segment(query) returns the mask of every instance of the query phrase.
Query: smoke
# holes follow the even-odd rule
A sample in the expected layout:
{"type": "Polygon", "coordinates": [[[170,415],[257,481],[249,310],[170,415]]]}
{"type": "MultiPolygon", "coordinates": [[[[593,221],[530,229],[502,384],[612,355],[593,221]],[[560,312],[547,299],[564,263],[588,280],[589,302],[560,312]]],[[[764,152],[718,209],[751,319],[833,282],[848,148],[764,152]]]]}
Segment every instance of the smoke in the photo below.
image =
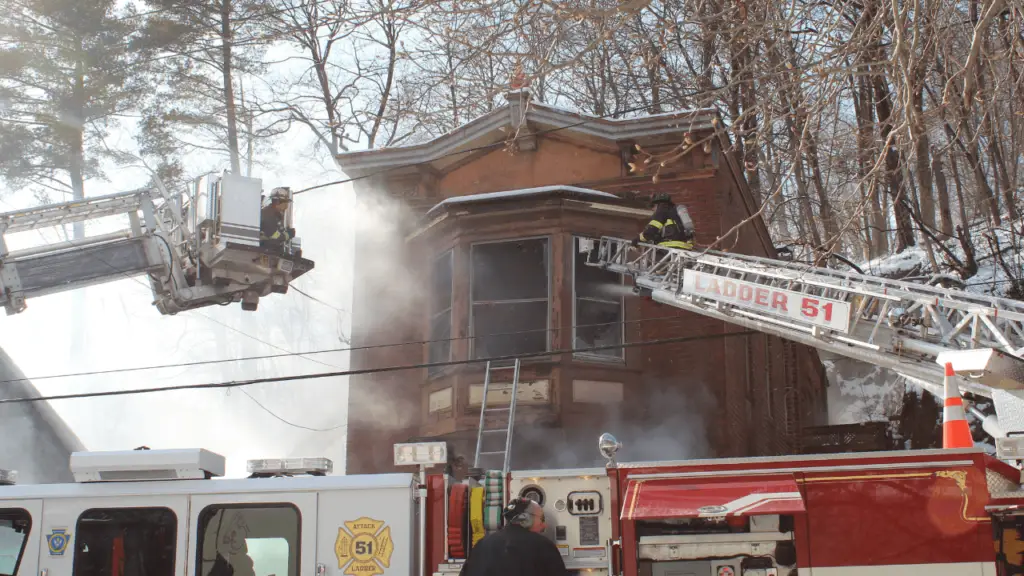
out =
{"type": "MultiPolygon", "coordinates": [[[[71,452],[83,449],[80,441],[47,403],[0,404],[0,420],[3,424],[3,432],[0,436],[0,469],[15,470],[19,473],[19,484],[68,482],[72,481],[69,465],[71,452]]],[[[0,384],[0,398],[38,397],[39,393],[30,382],[23,380],[0,384]]],[[[25,377],[1,348],[0,351],[0,380],[14,380],[25,377]]]]}
{"type": "MultiPolygon", "coordinates": [[[[646,380],[635,390],[626,387],[624,401],[618,404],[586,405],[587,416],[579,417],[566,411],[563,404],[563,430],[521,425],[515,431],[514,467],[520,469],[534,468],[539,469],[603,466],[605,461],[597,449],[598,438],[603,431],[613,434],[623,445],[615,457],[618,462],[681,460],[709,457],[713,455],[707,434],[707,425],[714,421],[715,400],[702,383],[683,376],[676,378],[653,378],[646,380]]],[[[573,412],[582,410],[574,407],[573,412]]]]}
{"type": "MultiPolygon", "coordinates": [[[[353,228],[356,249],[353,280],[355,336],[359,339],[352,342],[353,346],[367,346],[426,340],[429,336],[418,331],[423,322],[410,322],[411,318],[424,318],[429,304],[431,266],[437,253],[416,250],[424,244],[415,241],[407,242],[406,238],[420,218],[404,202],[396,200],[382,190],[361,187],[358,191],[355,209],[348,219],[353,228]]],[[[410,395],[407,384],[412,372],[373,374],[355,378],[348,409],[352,421],[374,424],[373,428],[399,430],[414,421],[419,405],[419,393],[410,395]]],[[[380,367],[420,362],[423,358],[421,343],[356,352],[361,359],[356,367],[380,367]]]]}

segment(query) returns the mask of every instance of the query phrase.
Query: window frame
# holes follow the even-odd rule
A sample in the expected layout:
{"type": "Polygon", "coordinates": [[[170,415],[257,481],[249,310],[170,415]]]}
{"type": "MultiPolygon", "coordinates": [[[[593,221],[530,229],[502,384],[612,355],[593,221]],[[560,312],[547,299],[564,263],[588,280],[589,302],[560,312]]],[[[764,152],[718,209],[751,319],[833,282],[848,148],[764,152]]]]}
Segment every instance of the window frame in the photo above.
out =
{"type": "MultiPolygon", "coordinates": [[[[601,303],[612,304],[616,302],[609,300],[604,300],[597,298],[577,296],[577,258],[578,240],[589,238],[579,234],[571,234],[571,248],[570,253],[571,265],[571,303],[572,313],[571,348],[575,350],[577,335],[577,304],[579,299],[601,303]]],[[[605,355],[598,352],[573,352],[573,359],[610,364],[624,365],[626,361],[626,318],[625,295],[619,297],[618,302],[620,314],[620,322],[619,329],[621,346],[616,356],[605,355]]],[[[619,286],[625,286],[625,278],[620,275],[619,286]]]]}
{"type": "Polygon", "coordinates": [[[221,510],[236,509],[257,509],[290,508],[296,513],[296,540],[294,549],[289,548],[289,561],[294,553],[295,563],[295,575],[290,573],[286,576],[300,576],[302,560],[302,527],[303,519],[300,507],[293,502],[283,501],[275,502],[252,501],[254,502],[215,502],[207,504],[201,509],[197,511],[196,519],[195,544],[195,576],[202,576],[203,552],[203,545],[205,534],[204,516],[211,509],[221,510]]]}
{"type": "Polygon", "coordinates": [[[11,507],[9,508],[0,508],[0,516],[4,517],[21,515],[28,520],[28,531],[25,533],[18,556],[15,561],[12,574],[9,576],[17,576],[22,563],[25,557],[25,553],[34,527],[34,524],[31,512],[25,508],[17,507],[11,507]]]}
{"type": "MultiPolygon", "coordinates": [[[[449,339],[446,343],[448,347],[447,358],[438,361],[446,362],[453,360],[453,343],[452,336],[454,325],[455,265],[455,250],[453,246],[432,260],[430,270],[430,280],[431,286],[430,305],[428,309],[427,344],[427,363],[433,363],[432,350],[438,342],[434,340],[433,333],[434,322],[443,315],[447,313],[448,317],[449,339]],[[435,313],[432,307],[434,303],[433,294],[434,275],[435,268],[440,261],[447,257],[449,261],[450,277],[448,308],[435,313]]],[[[451,366],[435,366],[427,368],[428,379],[443,373],[451,366]]]]}
{"type": "MultiPolygon", "coordinates": [[[[470,344],[468,353],[471,360],[476,360],[476,346],[478,337],[475,330],[475,318],[474,311],[476,302],[473,297],[476,278],[474,263],[474,251],[477,246],[495,244],[506,244],[534,240],[544,240],[546,265],[545,269],[546,281],[546,295],[544,299],[533,298],[514,300],[487,301],[482,302],[514,303],[545,302],[545,348],[544,353],[550,353],[552,349],[552,332],[551,328],[553,279],[552,244],[554,237],[550,234],[477,241],[469,243],[469,286],[468,301],[469,311],[468,316],[470,344]]],[[[496,363],[499,365],[512,364],[510,360],[496,363]]]]}
{"type": "Polygon", "coordinates": [[[170,574],[176,574],[179,537],[180,529],[180,519],[176,511],[169,507],[156,505],[158,506],[96,506],[83,509],[79,513],[75,522],[74,545],[72,549],[72,563],[70,575],[74,576],[76,564],[79,557],[77,545],[82,533],[82,519],[89,513],[98,511],[107,512],[115,511],[119,512],[128,511],[145,511],[154,512],[158,511],[169,513],[173,520],[174,529],[171,540],[174,546],[173,554],[171,554],[171,561],[170,574]]]}

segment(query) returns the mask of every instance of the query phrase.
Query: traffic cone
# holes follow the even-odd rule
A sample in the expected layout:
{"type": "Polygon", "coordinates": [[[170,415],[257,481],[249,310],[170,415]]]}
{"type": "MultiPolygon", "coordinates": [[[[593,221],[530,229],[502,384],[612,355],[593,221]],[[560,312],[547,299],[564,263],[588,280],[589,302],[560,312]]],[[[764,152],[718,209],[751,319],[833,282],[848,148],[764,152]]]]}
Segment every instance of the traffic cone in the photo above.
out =
{"type": "Polygon", "coordinates": [[[957,385],[955,381],[955,375],[951,363],[945,363],[944,394],[943,448],[969,448],[975,446],[965,414],[962,399],[957,385]]]}

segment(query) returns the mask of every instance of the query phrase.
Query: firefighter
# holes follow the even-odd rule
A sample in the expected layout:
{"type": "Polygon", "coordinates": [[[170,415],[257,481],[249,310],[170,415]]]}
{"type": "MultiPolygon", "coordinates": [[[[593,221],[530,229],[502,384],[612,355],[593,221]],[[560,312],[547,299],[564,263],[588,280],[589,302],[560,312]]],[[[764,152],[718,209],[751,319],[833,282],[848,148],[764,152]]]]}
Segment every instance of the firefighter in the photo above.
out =
{"type": "Polygon", "coordinates": [[[460,576],[568,576],[560,553],[552,540],[542,534],[546,528],[544,509],[532,500],[523,498],[512,499],[503,512],[507,525],[498,531],[488,534],[473,547],[460,572],[460,576]]]}
{"type": "Polygon", "coordinates": [[[633,246],[642,243],[656,244],[661,247],[670,248],[693,249],[693,235],[692,224],[684,208],[677,207],[673,202],[669,194],[662,193],[652,197],[651,204],[654,208],[654,212],[648,224],[633,242],[633,246]]]}
{"type": "Polygon", "coordinates": [[[261,211],[260,246],[281,250],[286,242],[295,236],[294,229],[287,228],[284,216],[291,203],[290,192],[288,188],[278,187],[273,189],[270,195],[270,202],[261,211]]]}

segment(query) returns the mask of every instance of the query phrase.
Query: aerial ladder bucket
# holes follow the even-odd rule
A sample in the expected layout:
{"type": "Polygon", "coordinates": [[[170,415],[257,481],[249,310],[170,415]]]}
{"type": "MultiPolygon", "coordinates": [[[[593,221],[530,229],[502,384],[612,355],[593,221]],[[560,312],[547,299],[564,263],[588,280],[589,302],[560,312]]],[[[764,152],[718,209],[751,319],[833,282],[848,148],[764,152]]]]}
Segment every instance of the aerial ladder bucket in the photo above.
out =
{"type": "MultiPolygon", "coordinates": [[[[244,310],[255,310],[261,296],[286,292],[290,282],[312,269],[315,263],[301,256],[301,245],[297,237],[273,249],[261,246],[260,231],[262,181],[226,173],[220,176],[199,178],[187,189],[173,194],[161,185],[137,190],[20,210],[0,214],[0,303],[9,315],[25,311],[27,299],[128,278],[146,276],[154,296],[153,303],[162,314],[171,314],[216,304],[223,305],[240,301],[244,310]],[[127,215],[127,229],[14,251],[8,249],[7,235],[127,215]]],[[[284,217],[291,227],[291,207],[284,217]]]]}

